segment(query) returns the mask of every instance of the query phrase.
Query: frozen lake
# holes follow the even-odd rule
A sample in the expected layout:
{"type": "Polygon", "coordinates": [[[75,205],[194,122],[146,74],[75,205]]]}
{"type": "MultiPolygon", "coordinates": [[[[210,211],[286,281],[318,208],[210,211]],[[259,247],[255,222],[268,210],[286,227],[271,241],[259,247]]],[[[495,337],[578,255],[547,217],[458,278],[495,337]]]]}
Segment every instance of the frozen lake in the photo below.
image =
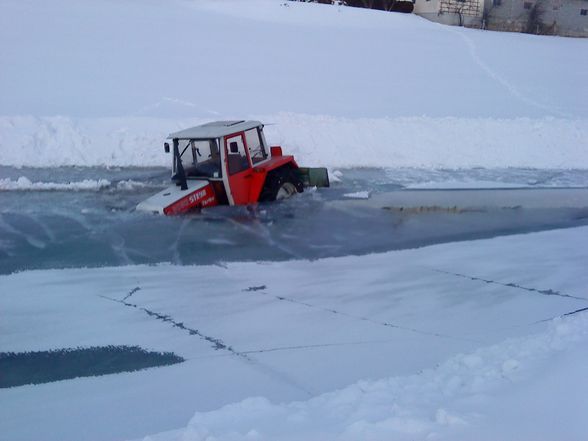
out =
{"type": "Polygon", "coordinates": [[[588,171],[361,169],[334,170],[331,188],[310,190],[286,201],[254,207],[217,207],[189,217],[162,217],[133,211],[136,204],[169,183],[168,171],[160,168],[126,169],[71,168],[57,169],[20,169],[0,167],[0,243],[1,323],[8,332],[0,333],[0,345],[14,383],[43,382],[0,389],[0,406],[8,410],[0,422],[12,439],[28,440],[46,432],[48,439],[122,440],[183,427],[196,411],[207,412],[252,396],[263,396],[275,403],[308,398],[344,387],[362,379],[411,375],[458,354],[544,330],[548,320],[585,310],[585,227],[523,235],[514,234],[588,225],[588,171]],[[17,368],[29,358],[49,355],[64,360],[60,368],[24,373],[17,368]],[[135,371],[145,364],[159,365],[151,351],[186,360],[173,365],[135,371]],[[102,377],[92,366],[98,360],[107,367],[102,377]],[[26,271],[27,269],[72,268],[59,271],[26,271]],[[31,413],[39,415],[35,425],[27,424],[31,413]],[[483,241],[469,240],[506,235],[514,236],[483,241]],[[173,265],[139,266],[165,261],[173,265]],[[406,250],[439,243],[437,247],[406,250]],[[183,266],[195,263],[213,266],[183,266]]]}
{"type": "MultiPolygon", "coordinates": [[[[294,423],[292,439],[322,439],[295,435],[308,428],[305,419],[265,412],[270,403],[252,408],[241,399],[264,397],[275,405],[296,400],[311,421],[315,418],[345,428],[362,418],[362,407],[382,406],[381,418],[407,415],[419,422],[418,432],[400,433],[399,440],[430,439],[426,434],[444,428],[434,420],[438,410],[448,408],[467,418],[492,396],[496,382],[512,389],[521,378],[535,378],[532,360],[548,355],[559,359],[563,346],[579,354],[587,342],[569,331],[571,323],[562,321],[559,333],[530,344],[522,339],[531,334],[548,332],[557,316],[581,317],[588,304],[586,295],[588,251],[586,244],[588,226],[360,256],[275,262],[239,262],[208,266],[159,265],[32,271],[0,276],[1,351],[28,357],[33,350],[71,360],[75,348],[136,348],[181,356],[183,363],[95,377],[96,369],[79,372],[83,358],[60,367],[37,365],[45,380],[71,377],[60,381],[0,389],[0,439],[21,440],[59,440],[118,441],[185,427],[197,411],[194,427],[213,432],[218,439],[232,439],[225,433],[234,430],[246,434],[261,423],[265,434],[276,420],[278,433],[294,423]],[[461,357],[437,371],[436,366],[455,356],[461,357]]],[[[570,402],[569,388],[558,388],[549,395],[554,406],[570,402]]],[[[92,351],[85,354],[99,365],[113,363],[92,351]]],[[[130,371],[136,356],[111,367],[130,371]]],[[[586,394],[578,393],[576,409],[586,408],[586,394]]],[[[153,437],[165,440],[195,439],[180,432],[177,437],[153,437]]],[[[27,380],[9,366],[8,372],[19,381],[27,380]]],[[[390,439],[382,437],[354,436],[346,439],[390,439]]],[[[283,439],[270,433],[260,439],[283,439]]],[[[444,439],[477,439],[474,435],[444,439]]],[[[572,385],[585,391],[582,380],[572,385]]],[[[521,439],[538,439],[525,433],[521,439]]],[[[499,424],[501,416],[487,424],[499,424]]]]}
{"type": "Polygon", "coordinates": [[[167,185],[169,178],[167,170],[159,168],[128,169],[76,168],[48,169],[18,169],[3,166],[0,170],[5,191],[0,191],[0,273],[32,269],[91,267],[167,262],[178,264],[207,264],[232,261],[284,260],[295,258],[312,259],[419,247],[431,244],[588,224],[588,189],[581,187],[588,182],[588,171],[489,170],[447,171],[352,169],[334,173],[341,177],[327,189],[312,189],[288,201],[254,207],[215,207],[197,215],[169,219],[133,211],[136,204],[167,185]]]}

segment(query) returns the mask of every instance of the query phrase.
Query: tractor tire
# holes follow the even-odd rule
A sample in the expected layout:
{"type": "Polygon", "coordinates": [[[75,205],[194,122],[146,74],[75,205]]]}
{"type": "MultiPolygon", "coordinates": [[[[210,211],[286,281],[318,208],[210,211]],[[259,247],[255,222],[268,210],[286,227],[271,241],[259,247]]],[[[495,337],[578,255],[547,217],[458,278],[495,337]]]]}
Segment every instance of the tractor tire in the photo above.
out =
{"type": "Polygon", "coordinates": [[[268,173],[265,184],[259,199],[262,202],[273,201],[285,199],[290,197],[297,193],[304,192],[303,183],[294,170],[287,168],[284,169],[279,169],[268,173]]]}

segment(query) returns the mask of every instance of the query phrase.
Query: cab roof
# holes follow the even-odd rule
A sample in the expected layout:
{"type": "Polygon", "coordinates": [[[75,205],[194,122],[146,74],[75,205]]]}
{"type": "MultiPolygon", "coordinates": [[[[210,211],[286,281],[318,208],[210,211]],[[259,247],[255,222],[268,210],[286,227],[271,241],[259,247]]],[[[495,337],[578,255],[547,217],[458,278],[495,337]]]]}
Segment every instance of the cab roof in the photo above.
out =
{"type": "Polygon", "coordinates": [[[258,121],[233,120],[235,121],[216,121],[197,126],[172,133],[168,137],[168,139],[203,139],[218,138],[264,125],[258,121]]]}

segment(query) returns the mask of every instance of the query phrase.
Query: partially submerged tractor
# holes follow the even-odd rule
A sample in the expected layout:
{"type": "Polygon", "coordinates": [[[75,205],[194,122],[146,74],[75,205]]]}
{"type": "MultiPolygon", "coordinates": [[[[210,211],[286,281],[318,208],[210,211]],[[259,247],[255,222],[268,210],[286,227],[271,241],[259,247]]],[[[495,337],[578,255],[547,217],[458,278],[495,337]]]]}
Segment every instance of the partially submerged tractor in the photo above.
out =
{"type": "MultiPolygon", "coordinates": [[[[329,182],[326,168],[300,168],[292,155],[284,155],[280,146],[267,146],[263,131],[263,124],[258,121],[217,121],[194,127],[170,134],[168,138],[172,141],[173,158],[172,163],[172,177],[173,185],[139,204],[137,210],[170,215],[182,214],[217,205],[245,205],[287,198],[302,191],[306,186],[329,187],[329,182]]],[[[166,153],[170,153],[170,146],[167,142],[163,145],[166,153]]]]}

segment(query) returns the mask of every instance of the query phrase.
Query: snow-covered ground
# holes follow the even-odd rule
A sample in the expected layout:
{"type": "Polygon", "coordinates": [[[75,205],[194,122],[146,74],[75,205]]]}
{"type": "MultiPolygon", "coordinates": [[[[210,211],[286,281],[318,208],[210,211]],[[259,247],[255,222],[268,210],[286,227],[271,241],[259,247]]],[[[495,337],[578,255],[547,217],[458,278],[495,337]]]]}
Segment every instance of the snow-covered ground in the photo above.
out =
{"type": "MultiPolygon", "coordinates": [[[[240,114],[241,118],[253,118],[269,124],[265,129],[267,140],[273,145],[282,145],[288,154],[293,154],[301,164],[309,166],[326,166],[330,168],[351,167],[489,168],[521,167],[559,169],[588,169],[588,119],[551,117],[506,119],[502,118],[435,118],[431,117],[365,118],[348,118],[315,116],[303,114],[253,114],[240,114]]],[[[66,166],[169,166],[171,158],[163,152],[163,142],[169,133],[218,118],[166,119],[127,117],[110,118],[30,117],[0,117],[0,165],[43,167],[66,166]]]]}
{"type": "Polygon", "coordinates": [[[268,139],[295,154],[302,164],[336,167],[495,167],[588,168],[588,89],[582,86],[588,65],[586,39],[553,38],[480,31],[436,25],[416,16],[275,0],[185,0],[133,2],[3,0],[0,18],[0,164],[18,166],[97,165],[136,166],[168,165],[160,144],[169,132],[214,119],[255,118],[267,123],[268,139]]]}
{"type": "Polygon", "coordinates": [[[7,440],[200,440],[582,440],[586,439],[588,311],[588,233],[585,190],[559,190],[552,187],[588,187],[588,137],[587,40],[488,32],[437,25],[415,16],[279,0],[54,0],[1,0],[0,15],[0,269],[0,353],[121,344],[177,353],[185,363],[139,371],[0,389],[0,440],[7,440]],[[303,165],[328,167],[333,185],[326,194],[316,191],[256,213],[235,210],[193,219],[147,219],[129,210],[142,197],[163,184],[170,174],[157,167],[170,165],[161,145],[169,132],[220,118],[263,120],[269,143],[280,144],[303,165]],[[505,188],[549,187],[553,189],[476,193],[473,198],[484,209],[460,212],[465,192],[430,192],[426,189],[505,188]],[[463,241],[365,256],[367,252],[420,246],[457,239],[463,241]],[[439,194],[460,207],[437,214],[439,194]],[[575,228],[480,240],[463,240],[555,228],[575,228]],[[418,201],[433,211],[405,212],[418,201]]]}
{"type": "Polygon", "coordinates": [[[177,267],[168,265],[22,272],[2,277],[0,346],[5,352],[105,345],[136,345],[152,350],[173,352],[188,360],[181,364],[131,373],[86,378],[0,390],[2,436],[12,440],[35,439],[41,432],[46,440],[135,438],[184,426],[196,410],[184,437],[168,434],[159,439],[435,439],[434,432],[444,439],[552,439],[556,433],[563,439],[581,439],[587,428],[583,418],[576,418],[587,403],[585,372],[588,322],[584,315],[564,316],[587,307],[588,227],[576,228],[356,257],[273,263],[233,263],[222,266],[177,267]],[[561,421],[570,420],[570,424],[554,426],[549,413],[557,405],[561,421]],[[508,411],[513,410],[536,421],[516,420],[508,411]],[[517,410],[519,402],[532,398],[527,408],[517,410]],[[503,426],[504,417],[514,425],[503,426]]]}
{"type": "Polygon", "coordinates": [[[137,1],[59,0],[48,3],[31,0],[3,0],[0,21],[0,54],[3,62],[0,80],[0,115],[58,115],[84,117],[187,117],[216,118],[220,116],[273,115],[283,111],[304,114],[359,118],[406,117],[416,116],[493,118],[542,117],[587,118],[587,90],[581,87],[588,61],[582,55],[588,46],[586,39],[552,38],[480,31],[436,25],[416,16],[270,0],[205,0],[137,1]]]}

